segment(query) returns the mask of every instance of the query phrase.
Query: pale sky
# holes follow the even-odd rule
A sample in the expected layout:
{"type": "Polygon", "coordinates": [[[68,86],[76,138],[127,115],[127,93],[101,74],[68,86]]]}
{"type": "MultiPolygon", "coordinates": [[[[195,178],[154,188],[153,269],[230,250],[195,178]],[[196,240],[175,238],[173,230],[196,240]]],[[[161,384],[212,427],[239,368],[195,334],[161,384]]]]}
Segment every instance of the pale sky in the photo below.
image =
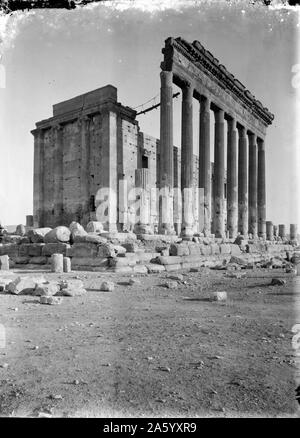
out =
{"type": "MultiPolygon", "coordinates": [[[[111,83],[118,88],[118,100],[124,105],[135,107],[158,95],[160,86],[160,63],[164,57],[161,53],[165,38],[180,36],[190,42],[198,40],[266,106],[276,116],[273,125],[268,128],[266,140],[267,174],[267,219],[276,223],[300,223],[297,190],[297,145],[296,120],[297,88],[292,85],[293,75],[300,63],[296,43],[298,17],[296,13],[288,10],[271,10],[262,6],[250,5],[246,2],[203,2],[194,7],[194,2],[186,2],[184,7],[163,10],[153,13],[131,7],[123,11],[104,5],[70,11],[60,10],[43,10],[27,13],[19,13],[8,20],[9,28],[1,48],[2,58],[0,62],[5,68],[5,88],[0,88],[0,221],[5,224],[25,223],[25,214],[32,214],[33,168],[33,138],[30,132],[37,121],[51,117],[53,104],[111,83]]],[[[147,115],[138,117],[141,130],[155,137],[159,137],[159,110],[155,110],[147,115]]],[[[174,144],[180,147],[180,98],[174,104],[174,144]]],[[[195,100],[195,144],[197,140],[198,107],[195,100]]]]}

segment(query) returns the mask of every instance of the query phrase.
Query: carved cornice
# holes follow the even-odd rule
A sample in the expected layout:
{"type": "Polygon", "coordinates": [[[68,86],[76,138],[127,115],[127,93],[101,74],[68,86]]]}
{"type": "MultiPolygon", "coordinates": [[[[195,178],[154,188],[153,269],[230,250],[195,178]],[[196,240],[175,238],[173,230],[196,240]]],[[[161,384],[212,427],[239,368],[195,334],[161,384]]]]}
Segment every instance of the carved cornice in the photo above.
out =
{"type": "Polygon", "coordinates": [[[174,50],[178,51],[203,72],[215,81],[219,86],[232,95],[246,106],[252,114],[262,120],[265,124],[270,125],[274,119],[274,115],[258,101],[244,85],[237,79],[207,50],[201,45],[199,41],[194,41],[192,44],[179,37],[180,38],[168,38],[165,42],[165,46],[163,50],[164,58],[163,67],[167,70],[172,70],[174,59],[174,50]]]}

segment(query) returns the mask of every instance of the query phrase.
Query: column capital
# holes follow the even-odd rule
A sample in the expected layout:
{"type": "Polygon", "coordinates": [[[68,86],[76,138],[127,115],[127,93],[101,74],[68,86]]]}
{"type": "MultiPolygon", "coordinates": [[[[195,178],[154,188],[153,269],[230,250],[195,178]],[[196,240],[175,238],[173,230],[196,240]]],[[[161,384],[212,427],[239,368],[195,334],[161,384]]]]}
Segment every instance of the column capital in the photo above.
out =
{"type": "Polygon", "coordinates": [[[257,135],[253,132],[248,132],[249,141],[252,143],[256,143],[257,139],[257,135]]]}
{"type": "Polygon", "coordinates": [[[265,149],[265,143],[264,139],[262,139],[258,137],[257,136],[257,140],[258,148],[259,150],[264,151],[265,149]]]}
{"type": "Polygon", "coordinates": [[[189,99],[193,98],[194,86],[191,82],[185,81],[182,87],[182,94],[185,98],[189,98],[189,99]]]}
{"type": "Polygon", "coordinates": [[[228,119],[228,126],[230,130],[236,130],[237,128],[237,124],[236,119],[232,117],[233,118],[228,119]]]}
{"type": "Polygon", "coordinates": [[[200,104],[200,111],[203,112],[209,112],[210,110],[211,101],[210,97],[205,95],[201,95],[199,102],[200,104]]]}
{"type": "Polygon", "coordinates": [[[242,137],[246,137],[246,127],[242,125],[239,125],[238,128],[239,136],[242,137]]]}
{"type": "Polygon", "coordinates": [[[170,86],[170,88],[173,84],[173,73],[174,72],[170,71],[163,70],[160,72],[161,84],[165,86],[170,86]]]}
{"type": "Polygon", "coordinates": [[[214,110],[215,120],[216,123],[224,123],[224,115],[225,113],[223,109],[217,108],[219,109],[214,110]]]}

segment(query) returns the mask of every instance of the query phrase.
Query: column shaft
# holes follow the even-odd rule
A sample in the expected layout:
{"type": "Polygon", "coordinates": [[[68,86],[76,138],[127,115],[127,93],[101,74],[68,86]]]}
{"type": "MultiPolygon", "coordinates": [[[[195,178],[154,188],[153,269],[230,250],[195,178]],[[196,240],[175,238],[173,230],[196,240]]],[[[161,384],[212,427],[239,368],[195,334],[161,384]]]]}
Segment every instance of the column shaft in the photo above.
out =
{"type": "Polygon", "coordinates": [[[90,148],[90,137],[89,130],[90,120],[88,117],[84,117],[80,120],[81,124],[81,177],[80,181],[81,191],[82,218],[82,222],[85,226],[89,221],[90,217],[89,213],[90,207],[90,148]]]}
{"type": "Polygon", "coordinates": [[[54,131],[54,188],[53,186],[54,194],[54,207],[55,215],[53,219],[52,226],[60,226],[63,222],[63,160],[63,129],[61,125],[56,125],[53,127],[54,131]]]}
{"type": "Polygon", "coordinates": [[[160,75],[161,81],[161,94],[160,117],[160,164],[159,187],[161,192],[159,202],[159,233],[173,233],[173,150],[173,77],[173,73],[169,71],[162,71],[160,75]]]}
{"type": "Polygon", "coordinates": [[[214,221],[213,219],[214,227],[214,233],[216,237],[224,237],[225,233],[224,212],[224,180],[225,172],[224,163],[225,159],[224,146],[224,111],[220,109],[215,111],[215,131],[214,154],[214,178],[213,182],[214,186],[214,221]]]}
{"type": "Polygon", "coordinates": [[[200,103],[200,127],[199,150],[199,188],[203,190],[202,196],[203,202],[200,202],[199,211],[199,221],[200,231],[202,231],[206,234],[210,234],[211,230],[211,169],[210,146],[210,100],[202,95],[200,103]]]}
{"type": "Polygon", "coordinates": [[[266,196],[265,173],[265,146],[263,140],[259,139],[258,142],[258,168],[257,191],[257,198],[258,220],[258,233],[259,237],[266,238],[266,196]]]}
{"type": "Polygon", "coordinates": [[[44,135],[42,130],[33,130],[34,140],[34,169],[33,192],[33,209],[34,223],[34,227],[42,227],[44,224],[44,135]]]}
{"type": "Polygon", "coordinates": [[[229,233],[229,238],[235,238],[237,234],[238,212],[238,206],[237,204],[238,198],[237,187],[238,189],[237,180],[237,136],[236,123],[235,119],[228,120],[227,143],[227,229],[229,233]]]}
{"type": "Polygon", "coordinates": [[[249,138],[249,185],[248,189],[249,199],[249,210],[248,231],[252,234],[253,238],[257,238],[257,142],[255,134],[251,133],[248,138],[249,138]]]}
{"type": "Polygon", "coordinates": [[[239,130],[239,145],[238,168],[238,230],[242,235],[247,236],[248,230],[248,174],[247,163],[247,144],[246,129],[242,126],[239,130]]]}
{"type": "Polygon", "coordinates": [[[189,83],[182,89],[182,115],[181,160],[181,188],[183,197],[182,212],[182,235],[187,236],[193,235],[194,220],[193,219],[193,143],[193,88],[189,83]]]}

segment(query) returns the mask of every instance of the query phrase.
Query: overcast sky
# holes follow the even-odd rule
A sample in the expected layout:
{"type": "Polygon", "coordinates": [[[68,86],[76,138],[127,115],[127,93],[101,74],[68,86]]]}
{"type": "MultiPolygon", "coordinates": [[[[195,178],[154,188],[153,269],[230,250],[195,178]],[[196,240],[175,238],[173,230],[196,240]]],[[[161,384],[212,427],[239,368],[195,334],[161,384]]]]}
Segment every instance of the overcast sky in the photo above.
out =
{"type": "MultiPolygon", "coordinates": [[[[295,12],[284,10],[271,10],[265,7],[249,5],[245,2],[202,2],[199,7],[186,0],[185,7],[162,10],[154,13],[131,7],[123,10],[102,5],[70,11],[58,10],[44,10],[27,13],[19,13],[8,21],[9,27],[2,48],[2,58],[0,62],[5,67],[6,79],[5,87],[0,89],[0,221],[5,224],[24,223],[26,214],[32,214],[33,150],[33,138],[29,131],[35,127],[36,121],[51,117],[53,104],[111,83],[118,88],[118,99],[122,104],[135,107],[159,94],[161,51],[165,39],[170,36],[180,36],[189,41],[198,40],[224,64],[275,116],[274,124],[268,128],[266,141],[267,153],[267,219],[277,223],[299,222],[299,209],[297,205],[297,152],[296,117],[297,90],[292,84],[292,69],[299,61],[296,39],[298,17],[295,12]]],[[[138,117],[142,131],[159,138],[159,110],[154,110],[148,115],[138,117]]],[[[180,146],[180,99],[176,99],[174,107],[175,145],[180,146]]],[[[198,132],[197,105],[195,100],[195,144],[198,132]]]]}

